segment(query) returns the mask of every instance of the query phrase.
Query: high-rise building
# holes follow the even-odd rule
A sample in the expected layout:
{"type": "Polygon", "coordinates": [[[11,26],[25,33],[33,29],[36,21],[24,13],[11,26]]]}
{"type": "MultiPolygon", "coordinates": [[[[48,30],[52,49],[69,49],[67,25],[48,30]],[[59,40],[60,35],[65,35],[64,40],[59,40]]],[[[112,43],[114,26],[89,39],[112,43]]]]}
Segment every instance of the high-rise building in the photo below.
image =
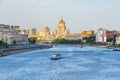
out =
{"type": "Polygon", "coordinates": [[[58,35],[61,36],[65,35],[66,26],[65,23],[61,17],[61,20],[59,22],[58,27],[57,31],[58,29],[58,35]]]}
{"type": "Polygon", "coordinates": [[[36,35],[37,31],[36,28],[29,28],[29,35],[36,35]]]}
{"type": "Polygon", "coordinates": [[[96,37],[96,42],[102,42],[102,43],[106,42],[106,29],[100,28],[97,30],[96,37]]]}
{"type": "Polygon", "coordinates": [[[10,25],[0,24],[0,32],[9,32],[10,25]]]}
{"type": "Polygon", "coordinates": [[[61,18],[58,24],[57,30],[56,28],[53,33],[55,36],[56,34],[56,36],[61,38],[62,37],[63,38],[69,34],[70,34],[70,30],[67,29],[64,21],[63,18],[61,18]]]}
{"type": "Polygon", "coordinates": [[[15,26],[13,25],[9,26],[11,25],[0,24],[0,31],[5,32],[10,32],[15,33],[13,32],[19,33],[20,29],[20,26],[15,26]]]}
{"type": "Polygon", "coordinates": [[[9,29],[9,32],[14,32],[15,30],[15,26],[13,25],[11,25],[9,29]]]}
{"type": "Polygon", "coordinates": [[[27,37],[37,37],[37,32],[36,28],[29,28],[28,33],[29,31],[29,36],[27,37]]]}

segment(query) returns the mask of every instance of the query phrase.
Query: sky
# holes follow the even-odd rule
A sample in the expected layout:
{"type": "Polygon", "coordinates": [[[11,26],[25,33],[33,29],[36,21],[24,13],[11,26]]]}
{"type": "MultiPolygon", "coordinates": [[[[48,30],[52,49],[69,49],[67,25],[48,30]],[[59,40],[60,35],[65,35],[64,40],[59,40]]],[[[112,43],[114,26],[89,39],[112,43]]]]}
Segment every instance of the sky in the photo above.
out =
{"type": "Polygon", "coordinates": [[[52,31],[58,27],[58,23],[62,16],[66,24],[67,29],[71,29],[69,30],[73,33],[81,32],[85,30],[91,30],[91,29],[96,31],[99,28],[105,28],[109,30],[120,30],[120,0],[0,0],[0,24],[18,25],[19,26],[23,29],[27,29],[31,27],[37,28],[38,31],[40,31],[42,27],[46,26],[50,27],[51,31],[52,31]]]}

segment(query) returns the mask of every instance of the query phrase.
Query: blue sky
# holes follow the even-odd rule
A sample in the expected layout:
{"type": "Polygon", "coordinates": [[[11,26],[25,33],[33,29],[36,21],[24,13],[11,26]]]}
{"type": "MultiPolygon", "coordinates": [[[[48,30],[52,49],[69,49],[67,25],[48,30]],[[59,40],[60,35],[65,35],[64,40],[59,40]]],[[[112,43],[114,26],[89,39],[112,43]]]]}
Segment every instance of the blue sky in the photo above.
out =
{"type": "Polygon", "coordinates": [[[42,27],[47,26],[48,26],[53,30],[58,27],[58,22],[62,16],[66,23],[66,27],[72,31],[70,32],[80,32],[84,30],[88,30],[91,29],[95,30],[100,27],[105,28],[109,30],[114,30],[112,29],[120,30],[120,0],[0,0],[0,24],[4,24],[17,25],[21,26],[21,28],[25,28],[26,29],[30,27],[34,27],[38,29],[39,31],[42,27]]]}

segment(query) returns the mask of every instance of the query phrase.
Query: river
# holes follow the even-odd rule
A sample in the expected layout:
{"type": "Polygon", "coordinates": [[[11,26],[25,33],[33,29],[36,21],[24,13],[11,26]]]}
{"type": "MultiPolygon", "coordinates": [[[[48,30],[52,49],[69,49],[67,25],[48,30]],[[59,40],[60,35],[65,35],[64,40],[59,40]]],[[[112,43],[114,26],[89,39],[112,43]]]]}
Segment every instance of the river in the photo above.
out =
{"type": "Polygon", "coordinates": [[[111,49],[102,48],[92,47],[86,47],[80,48],[80,46],[70,45],[69,46],[65,45],[60,45],[62,46],[53,46],[53,48],[41,50],[32,51],[19,54],[12,55],[0,58],[0,80],[120,80],[120,52],[116,52],[111,50],[111,49]],[[59,53],[64,58],[57,60],[50,60],[50,57],[52,53],[59,53]]]}

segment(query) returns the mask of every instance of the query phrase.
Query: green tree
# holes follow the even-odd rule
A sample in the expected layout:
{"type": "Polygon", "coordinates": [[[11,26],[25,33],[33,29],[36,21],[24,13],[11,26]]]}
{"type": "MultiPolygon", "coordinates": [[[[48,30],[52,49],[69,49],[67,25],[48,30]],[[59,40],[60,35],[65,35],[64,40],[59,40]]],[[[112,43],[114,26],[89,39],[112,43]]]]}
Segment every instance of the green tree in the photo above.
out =
{"type": "Polygon", "coordinates": [[[15,39],[13,42],[13,45],[16,45],[17,44],[15,39]]]}
{"type": "Polygon", "coordinates": [[[0,41],[0,48],[7,48],[8,46],[8,44],[2,41],[0,41]]]}
{"type": "Polygon", "coordinates": [[[96,37],[94,36],[89,36],[91,37],[86,37],[82,39],[87,41],[85,42],[88,44],[95,44],[96,42],[95,41],[96,37]]]}
{"type": "Polygon", "coordinates": [[[37,38],[35,37],[31,37],[28,39],[30,45],[31,44],[35,44],[37,40],[37,38]]]}
{"type": "Polygon", "coordinates": [[[53,40],[52,44],[81,44],[83,42],[80,40],[68,40],[64,38],[58,38],[53,40]]]}

